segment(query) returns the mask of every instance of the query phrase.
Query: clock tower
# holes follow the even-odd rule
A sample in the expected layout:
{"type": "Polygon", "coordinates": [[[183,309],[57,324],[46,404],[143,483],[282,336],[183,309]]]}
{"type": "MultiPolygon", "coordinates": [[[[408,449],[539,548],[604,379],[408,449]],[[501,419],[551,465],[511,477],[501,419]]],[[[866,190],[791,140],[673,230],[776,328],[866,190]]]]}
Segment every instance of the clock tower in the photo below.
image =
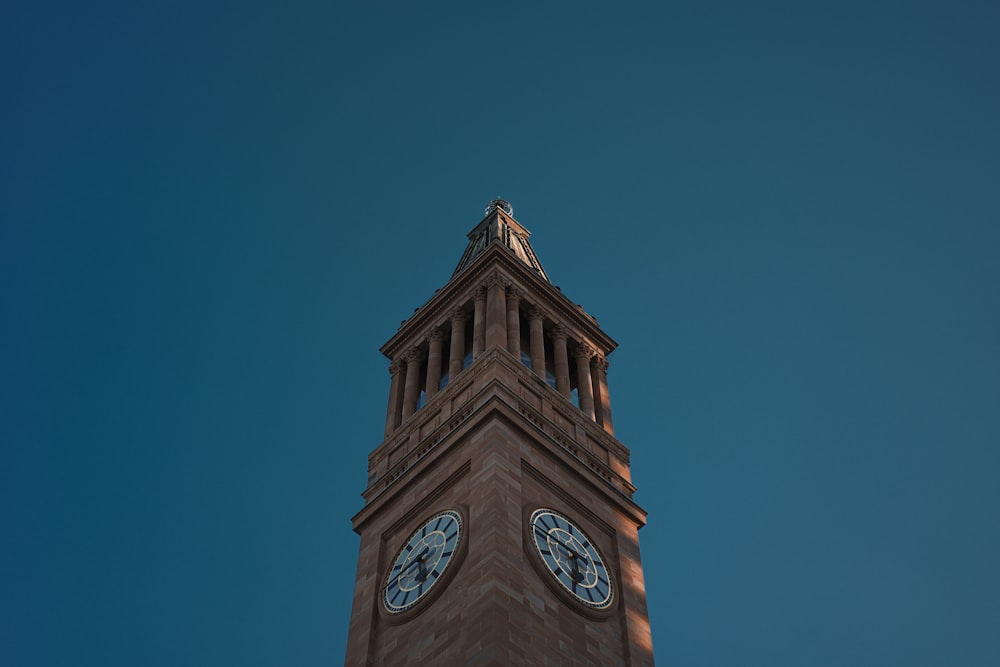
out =
{"type": "Polygon", "coordinates": [[[633,500],[628,448],[614,437],[606,358],[617,346],[593,318],[552,284],[529,243],[529,232],[513,218],[511,206],[498,198],[468,235],[469,243],[450,280],[407,320],[381,349],[388,359],[391,379],[383,442],[370,453],[363,509],[352,520],[361,540],[346,660],[346,665],[474,665],[481,666],[546,665],[652,666],[653,657],[638,539],[646,514],[633,500]]]}

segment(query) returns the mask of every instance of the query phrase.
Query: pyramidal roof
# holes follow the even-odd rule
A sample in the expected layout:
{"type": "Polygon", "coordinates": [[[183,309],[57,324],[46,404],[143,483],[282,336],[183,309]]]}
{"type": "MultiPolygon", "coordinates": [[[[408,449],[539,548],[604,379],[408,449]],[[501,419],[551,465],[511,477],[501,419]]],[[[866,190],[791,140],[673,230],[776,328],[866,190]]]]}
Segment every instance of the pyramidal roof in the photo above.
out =
{"type": "Polygon", "coordinates": [[[540,263],[529,242],[530,232],[516,221],[512,215],[513,210],[509,202],[498,198],[490,202],[486,209],[485,217],[468,235],[469,242],[452,276],[452,279],[470,265],[494,243],[501,243],[523,262],[547,282],[551,282],[540,263]]]}

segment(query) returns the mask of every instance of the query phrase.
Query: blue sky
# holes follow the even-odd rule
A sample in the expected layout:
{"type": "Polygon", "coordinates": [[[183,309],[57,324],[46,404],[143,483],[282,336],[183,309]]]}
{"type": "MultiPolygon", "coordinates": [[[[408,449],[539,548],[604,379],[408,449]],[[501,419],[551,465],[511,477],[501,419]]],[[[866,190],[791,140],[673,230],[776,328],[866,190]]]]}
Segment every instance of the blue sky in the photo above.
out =
{"type": "Polygon", "coordinates": [[[619,341],[609,375],[617,436],[632,449],[637,499],[650,513],[641,535],[656,658],[666,665],[996,665],[1000,659],[1000,485],[999,117],[997,11],[995,3],[782,2],[657,4],[539,3],[504,5],[368,3],[23,3],[0,14],[4,122],[0,131],[0,281],[3,345],[0,496],[5,532],[0,603],[0,654],[15,665],[328,665],[343,661],[358,543],[348,521],[360,507],[368,452],[380,442],[389,381],[379,345],[449,277],[485,204],[499,194],[511,201],[550,277],[619,341]]]}

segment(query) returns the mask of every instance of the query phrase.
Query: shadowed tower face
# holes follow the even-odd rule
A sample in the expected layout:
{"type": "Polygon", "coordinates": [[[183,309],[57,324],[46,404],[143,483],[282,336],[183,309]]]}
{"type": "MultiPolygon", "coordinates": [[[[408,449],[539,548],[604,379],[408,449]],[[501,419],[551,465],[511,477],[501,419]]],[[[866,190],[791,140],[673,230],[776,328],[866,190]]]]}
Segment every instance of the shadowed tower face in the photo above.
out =
{"type": "Polygon", "coordinates": [[[649,666],[653,658],[638,538],[646,514],[633,500],[628,448],[614,438],[606,358],[617,346],[595,320],[553,286],[507,201],[494,200],[468,236],[469,242],[450,281],[405,322],[381,350],[389,360],[390,382],[384,441],[370,454],[365,506],[352,520],[361,540],[346,665],[566,665],[649,666]]]}

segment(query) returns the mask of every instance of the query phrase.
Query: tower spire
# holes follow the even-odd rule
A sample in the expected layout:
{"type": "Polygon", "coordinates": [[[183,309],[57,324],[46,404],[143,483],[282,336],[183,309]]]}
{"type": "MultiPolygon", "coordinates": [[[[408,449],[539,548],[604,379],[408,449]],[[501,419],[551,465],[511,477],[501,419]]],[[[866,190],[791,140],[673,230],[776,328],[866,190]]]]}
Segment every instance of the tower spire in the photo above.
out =
{"type": "Polygon", "coordinates": [[[551,283],[528,240],[530,232],[513,218],[513,208],[509,202],[498,197],[487,204],[485,216],[468,235],[469,242],[453,274],[452,279],[474,262],[492,243],[497,242],[502,244],[543,279],[551,283]]]}

